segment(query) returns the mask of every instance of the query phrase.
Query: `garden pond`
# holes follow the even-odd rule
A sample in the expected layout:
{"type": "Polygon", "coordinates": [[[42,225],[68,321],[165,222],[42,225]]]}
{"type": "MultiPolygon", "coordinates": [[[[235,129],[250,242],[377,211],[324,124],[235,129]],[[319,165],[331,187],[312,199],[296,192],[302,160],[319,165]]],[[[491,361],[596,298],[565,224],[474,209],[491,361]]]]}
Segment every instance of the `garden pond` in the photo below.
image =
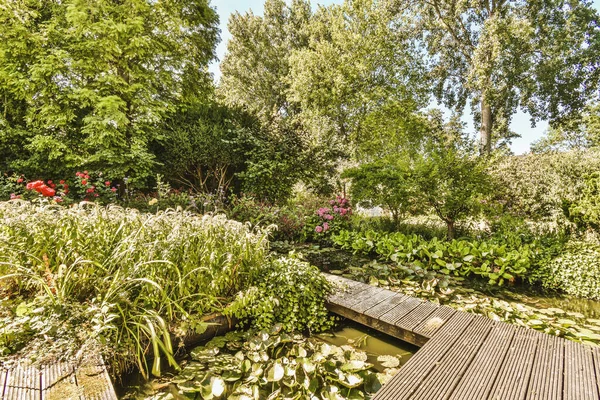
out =
{"type": "Polygon", "coordinates": [[[270,398],[307,398],[312,393],[318,393],[322,399],[337,399],[339,393],[343,398],[356,399],[368,398],[384,383],[397,373],[399,369],[419,348],[359,324],[344,320],[331,332],[305,337],[301,335],[289,335],[276,331],[254,334],[234,332],[215,338],[201,346],[192,349],[186,358],[180,362],[181,371],[169,370],[160,378],[145,381],[141,374],[135,373],[125,376],[118,390],[119,398],[130,399],[195,399],[224,398],[237,399],[270,398]]]}
{"type": "Polygon", "coordinates": [[[542,289],[519,285],[492,286],[480,280],[444,275],[434,271],[414,270],[409,267],[375,260],[340,249],[309,244],[292,246],[284,243],[274,243],[272,247],[275,251],[300,257],[319,267],[322,271],[394,290],[463,311],[484,315],[492,319],[532,328],[543,332],[594,345],[600,345],[600,301],[589,300],[560,294],[542,289]]]}

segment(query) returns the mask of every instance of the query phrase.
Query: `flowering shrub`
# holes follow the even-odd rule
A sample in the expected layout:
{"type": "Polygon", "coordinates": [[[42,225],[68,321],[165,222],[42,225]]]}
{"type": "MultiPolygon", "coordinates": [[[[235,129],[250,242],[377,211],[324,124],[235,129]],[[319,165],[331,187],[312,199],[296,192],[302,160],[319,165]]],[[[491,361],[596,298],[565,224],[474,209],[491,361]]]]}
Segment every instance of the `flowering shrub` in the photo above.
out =
{"type": "Polygon", "coordinates": [[[340,196],[336,196],[336,198],[329,201],[329,207],[321,207],[316,210],[315,214],[307,218],[307,222],[305,226],[305,234],[307,239],[318,240],[323,239],[329,236],[349,227],[349,220],[352,213],[352,209],[347,198],[340,196]]]}
{"type": "Polygon", "coordinates": [[[11,177],[2,177],[0,196],[0,200],[11,199],[9,200],[20,199],[30,200],[43,199],[55,203],[69,204],[81,201],[100,201],[105,204],[116,201],[117,187],[112,185],[111,181],[102,178],[102,173],[100,172],[89,175],[87,171],[75,173],[75,180],[73,184],[63,179],[58,181],[48,180],[34,180],[28,181],[24,176],[14,175],[11,177]]]}
{"type": "Polygon", "coordinates": [[[113,202],[116,198],[117,187],[112,185],[110,180],[104,179],[102,172],[92,173],[91,174],[87,171],[79,172],[79,171],[75,173],[76,177],[73,189],[73,196],[75,200],[94,201],[98,200],[103,203],[108,203],[113,202]]]}

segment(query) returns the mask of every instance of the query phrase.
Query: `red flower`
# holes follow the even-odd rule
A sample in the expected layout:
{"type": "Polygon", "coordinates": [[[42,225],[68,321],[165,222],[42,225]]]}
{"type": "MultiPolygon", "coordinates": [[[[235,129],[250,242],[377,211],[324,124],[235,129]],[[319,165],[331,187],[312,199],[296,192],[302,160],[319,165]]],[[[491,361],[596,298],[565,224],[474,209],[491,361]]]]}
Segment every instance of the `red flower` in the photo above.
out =
{"type": "Polygon", "coordinates": [[[47,181],[48,185],[52,185],[53,181],[51,180],[49,180],[47,181]]]}
{"type": "Polygon", "coordinates": [[[107,187],[110,186],[110,181],[106,181],[105,184],[107,187]]]}
{"type": "Polygon", "coordinates": [[[17,181],[17,183],[22,183],[23,182],[23,178],[18,178],[17,181]]]}
{"type": "Polygon", "coordinates": [[[62,185],[66,184],[65,183],[65,181],[64,180],[60,180],[59,184],[60,183],[62,185]]]}
{"type": "Polygon", "coordinates": [[[56,186],[53,182],[51,185],[50,183],[50,187],[54,189],[56,188],[56,186]]]}
{"type": "Polygon", "coordinates": [[[96,196],[94,197],[99,197],[99,194],[97,193],[93,194],[96,196]]]}
{"type": "Polygon", "coordinates": [[[68,189],[69,186],[66,184],[64,184],[64,188],[65,190],[68,189]]]}
{"type": "Polygon", "coordinates": [[[57,203],[59,203],[63,201],[63,199],[59,196],[55,196],[54,199],[57,203]]]}
{"type": "Polygon", "coordinates": [[[87,185],[87,179],[86,181],[85,179],[81,181],[82,186],[83,185],[87,185]]]}
{"type": "Polygon", "coordinates": [[[86,179],[89,179],[89,175],[85,174],[83,177],[86,179]]]}
{"type": "Polygon", "coordinates": [[[31,182],[29,182],[26,186],[27,190],[35,190],[39,192],[39,189],[44,186],[45,186],[44,182],[40,180],[37,181],[31,182]]]}
{"type": "Polygon", "coordinates": [[[42,186],[39,191],[43,196],[48,197],[54,197],[56,193],[55,190],[47,186],[42,186]]]}
{"type": "Polygon", "coordinates": [[[117,188],[113,187],[112,189],[111,187],[111,190],[113,193],[117,191],[117,188]]]}
{"type": "Polygon", "coordinates": [[[83,172],[83,174],[87,175],[88,173],[87,169],[86,171],[83,172]]]}
{"type": "Polygon", "coordinates": [[[69,193],[69,190],[65,189],[64,192],[65,195],[69,193]]]}
{"type": "Polygon", "coordinates": [[[86,193],[93,193],[94,191],[94,189],[92,188],[88,188],[86,191],[86,193]]]}

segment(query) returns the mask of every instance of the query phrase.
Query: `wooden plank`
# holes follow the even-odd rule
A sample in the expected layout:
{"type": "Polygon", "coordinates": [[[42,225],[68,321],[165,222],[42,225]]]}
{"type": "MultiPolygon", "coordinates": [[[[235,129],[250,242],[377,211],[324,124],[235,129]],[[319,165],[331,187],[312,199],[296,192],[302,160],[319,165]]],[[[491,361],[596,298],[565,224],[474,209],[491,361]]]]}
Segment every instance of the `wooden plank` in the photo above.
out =
{"type": "Polygon", "coordinates": [[[537,344],[541,334],[533,330],[521,327],[516,327],[516,333],[492,388],[490,394],[489,399],[499,400],[514,399],[524,399],[526,394],[536,353],[537,344]]]}
{"type": "Polygon", "coordinates": [[[456,313],[450,319],[427,344],[414,355],[409,360],[395,377],[378,391],[372,400],[407,399],[414,391],[414,390],[427,375],[433,367],[446,353],[452,346],[460,336],[470,325],[474,318],[473,314],[461,313],[456,313]]]}
{"type": "Polygon", "coordinates": [[[43,372],[45,375],[42,380],[44,383],[42,394],[44,400],[80,399],[83,394],[82,390],[77,386],[74,368],[71,364],[64,362],[60,362],[44,367],[43,372]]]}
{"type": "Polygon", "coordinates": [[[429,373],[423,380],[410,399],[419,400],[432,400],[447,399],[451,394],[466,370],[470,365],[494,325],[494,322],[484,317],[477,316],[445,355],[433,367],[429,373]]]}
{"type": "Polygon", "coordinates": [[[0,398],[4,398],[5,397],[7,381],[8,377],[8,370],[4,369],[0,369],[0,398]]]}
{"type": "Polygon", "coordinates": [[[356,312],[363,313],[375,306],[392,297],[397,293],[389,290],[383,290],[378,293],[374,294],[373,296],[357,305],[356,304],[353,308],[356,312]]]}
{"type": "Polygon", "coordinates": [[[499,370],[502,365],[507,352],[510,347],[515,331],[514,327],[510,325],[502,323],[496,323],[467,370],[463,374],[462,378],[458,383],[450,397],[451,400],[462,400],[483,399],[487,398],[499,370]]]}
{"type": "Polygon", "coordinates": [[[365,287],[363,283],[356,281],[346,280],[343,282],[339,283],[337,289],[333,294],[328,297],[328,301],[336,302],[346,297],[351,296],[355,293],[364,290],[365,287]]]}
{"type": "Polygon", "coordinates": [[[418,325],[414,328],[414,332],[428,337],[432,337],[435,332],[457,311],[449,307],[445,306],[440,306],[425,320],[418,325]]]}
{"type": "Polygon", "coordinates": [[[400,319],[409,313],[423,303],[422,300],[411,297],[409,297],[379,317],[380,320],[392,324],[394,324],[400,319]]]}
{"type": "Polygon", "coordinates": [[[429,302],[423,302],[414,309],[409,313],[395,322],[395,325],[408,330],[413,331],[419,325],[427,319],[433,312],[439,308],[439,306],[433,303],[429,302]]]}
{"type": "Polygon", "coordinates": [[[411,297],[398,293],[391,297],[371,308],[365,311],[365,315],[370,316],[368,317],[378,318],[397,305],[411,297]]]}
{"type": "Polygon", "coordinates": [[[570,341],[565,341],[564,350],[565,348],[564,361],[565,368],[564,375],[563,400],[579,400],[598,399],[598,391],[591,347],[570,341]]]}
{"type": "Polygon", "coordinates": [[[600,394],[600,347],[593,347],[592,350],[596,375],[596,383],[597,389],[600,394]]]}
{"type": "Polygon", "coordinates": [[[101,359],[94,359],[96,360],[91,360],[81,365],[76,368],[76,377],[77,383],[83,394],[83,398],[87,400],[116,400],[117,398],[107,370],[101,359]]]}
{"type": "Polygon", "coordinates": [[[565,340],[552,335],[543,335],[540,339],[537,350],[526,398],[528,400],[562,400],[562,396],[564,361],[564,344],[565,340]]]}
{"type": "Polygon", "coordinates": [[[361,291],[350,296],[344,297],[336,302],[341,305],[356,311],[355,306],[359,305],[363,302],[374,296],[375,296],[385,289],[377,287],[367,285],[363,285],[366,287],[361,291]]]}

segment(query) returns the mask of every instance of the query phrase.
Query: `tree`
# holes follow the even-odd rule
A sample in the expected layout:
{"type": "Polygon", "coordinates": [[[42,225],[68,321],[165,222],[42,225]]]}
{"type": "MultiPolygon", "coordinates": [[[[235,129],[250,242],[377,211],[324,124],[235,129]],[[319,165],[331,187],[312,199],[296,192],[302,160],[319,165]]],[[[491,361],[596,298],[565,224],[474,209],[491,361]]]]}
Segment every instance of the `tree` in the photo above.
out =
{"type": "Polygon", "coordinates": [[[211,102],[204,104],[196,104],[180,110],[169,117],[165,122],[159,139],[154,145],[154,153],[158,155],[158,160],[162,165],[163,174],[172,184],[185,187],[199,193],[206,193],[226,195],[237,173],[244,170],[245,154],[248,150],[247,137],[256,136],[261,127],[255,119],[239,109],[231,108],[215,102],[211,102]]]}
{"type": "Polygon", "coordinates": [[[455,238],[455,222],[470,216],[476,216],[482,209],[487,196],[491,191],[491,181],[487,171],[487,164],[484,159],[477,157],[473,151],[456,144],[445,145],[434,141],[427,145],[427,150],[416,157],[413,167],[413,171],[417,197],[417,201],[422,202],[446,224],[448,240],[455,238]]]}
{"type": "Polygon", "coordinates": [[[347,148],[348,152],[357,151],[360,145],[373,140],[373,136],[385,131],[385,136],[394,134],[392,125],[406,125],[416,110],[427,104],[426,85],[422,58],[406,21],[384,2],[372,0],[349,0],[340,5],[320,8],[310,21],[310,44],[292,51],[290,66],[290,98],[300,105],[300,118],[315,136],[334,141],[338,146],[347,148]]]}
{"type": "Polygon", "coordinates": [[[418,205],[415,201],[417,196],[415,183],[412,179],[410,160],[405,154],[398,153],[379,160],[364,163],[357,167],[348,169],[343,172],[342,177],[351,179],[352,183],[350,190],[351,197],[358,205],[370,207],[381,206],[389,210],[393,220],[397,224],[406,214],[415,213],[418,209],[418,205]]]}
{"type": "Polygon", "coordinates": [[[600,145],[600,103],[595,103],[587,106],[582,114],[559,127],[550,127],[545,136],[532,144],[530,149],[534,153],[541,153],[555,151],[583,150],[600,145]]]}
{"type": "Polygon", "coordinates": [[[482,153],[490,153],[492,140],[513,135],[508,128],[512,116],[519,108],[531,115],[533,122],[547,118],[551,124],[557,124],[579,113],[589,99],[595,97],[600,75],[600,28],[600,18],[588,0],[542,0],[522,1],[496,0],[477,1],[435,0],[416,0],[412,12],[418,22],[433,64],[431,72],[437,98],[449,107],[461,112],[469,100],[475,115],[475,122],[480,130],[482,153]]]}
{"type": "Polygon", "coordinates": [[[17,154],[11,151],[1,168],[17,169],[31,175],[59,176],[74,168],[102,169],[111,179],[131,175],[133,180],[142,180],[151,174],[157,162],[147,146],[157,135],[157,126],[178,104],[195,101],[210,93],[211,88],[207,65],[214,57],[214,50],[218,37],[218,17],[206,0],[191,0],[186,2],[134,0],[115,1],[111,0],[29,0],[20,2],[6,2],[0,9],[0,115],[1,145],[19,139],[21,149],[17,154]]]}
{"type": "Polygon", "coordinates": [[[237,12],[231,15],[228,24],[228,28],[232,36],[227,45],[227,52],[220,66],[222,74],[219,91],[228,105],[243,107],[257,116],[267,126],[284,118],[294,115],[296,111],[287,94],[289,87],[288,76],[290,68],[290,52],[308,46],[308,33],[307,28],[311,15],[310,2],[303,0],[293,0],[289,7],[284,0],[266,0],[264,6],[264,17],[257,16],[249,12],[242,15],[237,12]]]}

